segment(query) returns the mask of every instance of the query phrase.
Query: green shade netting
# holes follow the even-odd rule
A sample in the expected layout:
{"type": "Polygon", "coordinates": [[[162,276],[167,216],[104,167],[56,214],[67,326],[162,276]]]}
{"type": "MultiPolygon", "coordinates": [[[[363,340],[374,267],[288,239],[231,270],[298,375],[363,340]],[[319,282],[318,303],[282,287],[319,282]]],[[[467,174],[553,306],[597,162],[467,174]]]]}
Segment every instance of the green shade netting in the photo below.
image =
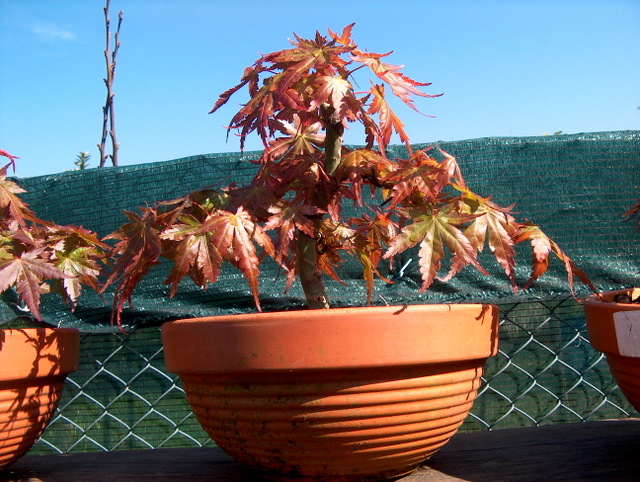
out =
{"type": "MultiPolygon", "coordinates": [[[[625,223],[622,216],[640,195],[640,131],[612,132],[513,138],[490,138],[436,143],[439,147],[456,157],[471,189],[503,206],[513,205],[518,219],[529,219],[537,224],[561,246],[601,289],[612,289],[638,284],[640,276],[640,235],[632,223],[625,223]]],[[[256,152],[199,155],[176,160],[138,165],[84,170],[15,180],[28,192],[22,197],[41,218],[59,223],[81,225],[104,236],[126,221],[122,210],[136,211],[137,207],[180,196],[192,190],[210,186],[243,185],[251,179],[256,167],[249,161],[258,157],[256,152]]],[[[492,257],[485,253],[480,261],[492,274],[487,277],[469,266],[454,280],[445,284],[437,282],[428,292],[418,293],[420,281],[416,250],[401,255],[387,274],[397,276],[399,267],[406,265],[403,275],[393,285],[377,281],[373,304],[405,304],[445,302],[514,302],[567,296],[569,292],[566,276],[561,263],[556,260],[548,273],[526,292],[513,293],[505,276],[492,257]]],[[[124,312],[124,322],[129,330],[178,318],[255,311],[249,290],[240,273],[231,267],[224,268],[218,283],[203,291],[189,281],[183,283],[174,299],[168,297],[169,289],[163,283],[170,267],[165,263],[154,268],[147,279],[139,286],[133,298],[133,306],[124,312]]],[[[102,298],[86,288],[75,313],[70,313],[58,296],[45,295],[41,314],[47,323],[90,330],[109,330],[110,292],[102,298]]],[[[304,306],[302,292],[297,284],[284,296],[284,277],[275,264],[267,262],[262,266],[261,299],[265,309],[294,309],[304,306]]],[[[365,289],[358,261],[348,259],[340,273],[345,285],[328,281],[328,291],[335,306],[359,305],[366,301],[365,289]]],[[[529,277],[529,246],[520,246],[518,275],[521,284],[529,277]]],[[[0,316],[20,311],[10,302],[0,304],[0,316]]],[[[407,154],[403,145],[389,148],[390,156],[407,154]]],[[[582,297],[588,291],[578,283],[577,294],[582,297]]],[[[418,144],[413,149],[424,148],[429,144],[418,144]]]]}

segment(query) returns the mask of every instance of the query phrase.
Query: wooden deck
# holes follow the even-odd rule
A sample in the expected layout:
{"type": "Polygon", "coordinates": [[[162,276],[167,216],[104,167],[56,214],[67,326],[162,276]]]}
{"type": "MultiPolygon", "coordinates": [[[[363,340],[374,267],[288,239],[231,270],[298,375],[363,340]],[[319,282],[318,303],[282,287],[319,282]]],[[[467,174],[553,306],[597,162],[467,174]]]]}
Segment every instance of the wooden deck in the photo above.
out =
{"type": "MultiPolygon", "coordinates": [[[[575,481],[590,480],[623,482],[628,481],[640,481],[640,418],[622,420],[568,424],[457,435],[419,470],[408,476],[401,478],[401,482],[422,482],[462,480],[478,482],[485,481],[575,481]]],[[[195,448],[191,449],[167,449],[103,452],[63,455],[27,455],[7,470],[0,472],[0,480],[28,482],[178,481],[256,482],[263,479],[236,463],[217,448],[195,448]]]]}

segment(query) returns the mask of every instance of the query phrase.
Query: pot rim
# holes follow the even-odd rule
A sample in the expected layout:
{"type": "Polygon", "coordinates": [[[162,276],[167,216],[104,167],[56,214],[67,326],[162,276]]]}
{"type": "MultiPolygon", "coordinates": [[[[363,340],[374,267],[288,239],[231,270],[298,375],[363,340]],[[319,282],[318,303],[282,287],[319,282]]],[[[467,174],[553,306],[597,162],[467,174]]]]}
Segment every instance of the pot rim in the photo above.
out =
{"type": "Polygon", "coordinates": [[[631,293],[634,298],[640,296],[640,288],[627,288],[618,290],[611,290],[600,293],[601,297],[593,294],[584,300],[584,309],[589,340],[592,347],[608,356],[623,356],[640,357],[640,348],[631,332],[635,332],[634,326],[638,326],[640,313],[640,303],[621,303],[613,301],[614,295],[622,293],[631,293]]]}
{"type": "Polygon", "coordinates": [[[327,369],[362,369],[393,365],[409,365],[485,359],[496,354],[498,349],[499,310],[494,304],[429,304],[399,306],[338,308],[327,310],[308,310],[230,315],[179,320],[166,323],[161,327],[167,370],[174,373],[231,373],[327,369]]]}
{"type": "Polygon", "coordinates": [[[68,328],[38,327],[40,328],[16,328],[0,329],[0,381],[32,379],[69,374],[78,369],[79,357],[80,333],[78,329],[68,328]]]}
{"type": "Polygon", "coordinates": [[[613,304],[625,306],[634,306],[639,307],[638,303],[622,303],[613,301],[613,297],[618,294],[628,293],[637,298],[640,296],[640,288],[635,287],[621,289],[604,291],[590,295],[584,300],[584,304],[597,305],[609,305],[613,304]]]}

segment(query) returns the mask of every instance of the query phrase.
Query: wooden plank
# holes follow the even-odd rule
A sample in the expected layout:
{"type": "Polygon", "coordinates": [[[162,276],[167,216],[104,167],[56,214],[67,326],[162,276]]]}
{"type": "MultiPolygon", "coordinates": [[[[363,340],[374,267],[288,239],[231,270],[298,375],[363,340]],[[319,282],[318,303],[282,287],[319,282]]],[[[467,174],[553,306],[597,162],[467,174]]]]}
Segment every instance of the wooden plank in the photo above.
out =
{"type": "MultiPolygon", "coordinates": [[[[403,482],[424,482],[466,480],[476,482],[578,480],[623,481],[640,481],[640,418],[613,421],[550,425],[542,427],[503,430],[457,435],[414,474],[399,479],[403,482]]],[[[42,482],[131,481],[140,482],[179,480],[230,482],[256,482],[262,480],[258,475],[232,460],[218,448],[203,448],[140,450],[57,455],[27,455],[7,470],[0,472],[0,481],[42,482]]]]}
{"type": "Polygon", "coordinates": [[[411,482],[454,480],[471,480],[475,482],[519,481],[547,481],[558,480],[569,481],[588,480],[611,481],[640,481],[640,418],[623,420],[553,425],[520,429],[508,429],[485,433],[459,434],[428,461],[428,469],[423,468],[416,472],[411,482]]]}

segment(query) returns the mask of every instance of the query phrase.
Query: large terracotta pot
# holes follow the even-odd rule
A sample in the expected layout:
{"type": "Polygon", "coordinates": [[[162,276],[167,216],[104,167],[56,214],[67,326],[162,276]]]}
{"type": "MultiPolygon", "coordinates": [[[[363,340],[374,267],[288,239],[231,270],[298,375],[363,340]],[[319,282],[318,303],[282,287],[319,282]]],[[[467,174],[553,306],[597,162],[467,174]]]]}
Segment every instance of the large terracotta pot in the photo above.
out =
{"type": "Polygon", "coordinates": [[[0,470],[17,460],[28,451],[42,433],[53,415],[59,401],[66,376],[78,368],[80,333],[75,329],[30,328],[0,330],[0,470]]]}
{"type": "Polygon", "coordinates": [[[240,462],[273,476],[293,476],[317,480],[380,480],[410,472],[449,440],[467,415],[477,394],[485,360],[498,351],[498,308],[492,305],[469,304],[390,307],[348,308],[223,316],[171,322],[163,325],[162,334],[167,369],[180,375],[192,409],[201,424],[218,446],[240,462]]]}
{"type": "Polygon", "coordinates": [[[640,288],[613,291],[602,293],[600,298],[596,295],[589,296],[584,302],[589,340],[591,344],[595,349],[604,353],[611,372],[622,392],[637,411],[640,411],[640,304],[634,303],[617,303],[613,301],[615,295],[627,293],[634,299],[640,296],[640,288]]]}

